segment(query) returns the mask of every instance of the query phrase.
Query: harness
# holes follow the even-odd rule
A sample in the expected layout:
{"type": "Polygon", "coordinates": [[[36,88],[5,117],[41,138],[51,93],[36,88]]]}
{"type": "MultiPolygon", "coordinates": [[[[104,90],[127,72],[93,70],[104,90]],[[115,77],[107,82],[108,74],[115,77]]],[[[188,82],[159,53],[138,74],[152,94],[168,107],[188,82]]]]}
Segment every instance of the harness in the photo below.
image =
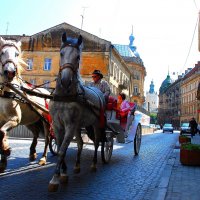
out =
{"type": "MultiPolygon", "coordinates": [[[[8,59],[4,62],[3,63],[0,59],[0,63],[1,63],[3,67],[8,63],[12,63],[14,66],[17,72],[17,65],[12,59],[8,59]]],[[[3,48],[8,47],[13,47],[19,52],[20,52],[19,48],[14,44],[12,43],[10,44],[5,44],[1,46],[0,50],[1,52],[3,48]]]]}

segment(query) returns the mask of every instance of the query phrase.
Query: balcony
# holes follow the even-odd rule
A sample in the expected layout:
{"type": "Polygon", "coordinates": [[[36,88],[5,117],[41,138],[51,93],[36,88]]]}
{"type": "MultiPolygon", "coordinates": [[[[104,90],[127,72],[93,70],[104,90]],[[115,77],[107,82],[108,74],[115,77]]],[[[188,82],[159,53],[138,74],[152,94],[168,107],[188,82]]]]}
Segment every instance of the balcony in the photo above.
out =
{"type": "Polygon", "coordinates": [[[128,82],[126,81],[121,81],[118,86],[119,89],[123,90],[124,89],[128,89],[128,82]]]}

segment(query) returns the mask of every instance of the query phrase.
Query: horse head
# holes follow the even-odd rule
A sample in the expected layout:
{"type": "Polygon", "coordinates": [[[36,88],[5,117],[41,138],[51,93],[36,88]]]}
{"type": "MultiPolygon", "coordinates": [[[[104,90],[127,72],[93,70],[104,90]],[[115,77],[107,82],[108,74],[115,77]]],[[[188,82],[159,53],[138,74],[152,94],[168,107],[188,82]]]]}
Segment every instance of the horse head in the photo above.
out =
{"type": "Polygon", "coordinates": [[[69,87],[70,84],[74,75],[78,74],[79,65],[81,50],[82,38],[81,34],[78,39],[74,38],[67,37],[66,33],[65,32],[62,36],[62,44],[60,50],[60,70],[59,70],[61,85],[65,87],[65,88],[69,87]]]}
{"type": "Polygon", "coordinates": [[[21,58],[21,43],[19,40],[18,42],[11,40],[4,40],[1,36],[0,38],[0,76],[5,80],[3,81],[7,81],[11,82],[17,74],[19,76],[22,69],[20,63],[24,63],[21,58]]]}

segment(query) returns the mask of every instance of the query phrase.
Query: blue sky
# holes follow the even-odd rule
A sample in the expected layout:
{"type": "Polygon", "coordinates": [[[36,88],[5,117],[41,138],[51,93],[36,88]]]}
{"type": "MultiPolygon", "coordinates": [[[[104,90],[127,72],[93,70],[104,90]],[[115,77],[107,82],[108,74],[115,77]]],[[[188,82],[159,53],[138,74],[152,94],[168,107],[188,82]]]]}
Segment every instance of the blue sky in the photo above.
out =
{"type": "Polygon", "coordinates": [[[195,65],[199,59],[197,31],[195,32],[194,39],[189,56],[185,66],[185,63],[190,47],[198,15],[198,11],[200,7],[200,0],[111,0],[0,0],[0,34],[3,35],[7,34],[20,35],[24,34],[31,35],[64,22],[80,28],[82,19],[81,15],[84,15],[83,26],[83,30],[98,36],[115,44],[128,44],[133,25],[133,33],[135,37],[134,43],[137,47],[137,50],[142,58],[147,71],[147,76],[145,80],[145,90],[149,90],[150,80],[154,80],[156,92],[165,78],[168,72],[182,73],[186,69],[195,65]]]}

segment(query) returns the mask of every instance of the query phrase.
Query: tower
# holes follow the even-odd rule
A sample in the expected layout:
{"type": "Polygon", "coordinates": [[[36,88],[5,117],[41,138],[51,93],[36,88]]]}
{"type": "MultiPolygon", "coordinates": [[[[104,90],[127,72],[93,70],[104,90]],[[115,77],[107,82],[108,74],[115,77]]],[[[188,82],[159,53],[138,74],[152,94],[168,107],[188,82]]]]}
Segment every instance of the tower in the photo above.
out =
{"type": "Polygon", "coordinates": [[[149,112],[153,113],[157,113],[158,103],[158,97],[157,92],[155,92],[154,88],[154,84],[152,79],[149,89],[149,90],[146,94],[146,108],[149,112]]]}

